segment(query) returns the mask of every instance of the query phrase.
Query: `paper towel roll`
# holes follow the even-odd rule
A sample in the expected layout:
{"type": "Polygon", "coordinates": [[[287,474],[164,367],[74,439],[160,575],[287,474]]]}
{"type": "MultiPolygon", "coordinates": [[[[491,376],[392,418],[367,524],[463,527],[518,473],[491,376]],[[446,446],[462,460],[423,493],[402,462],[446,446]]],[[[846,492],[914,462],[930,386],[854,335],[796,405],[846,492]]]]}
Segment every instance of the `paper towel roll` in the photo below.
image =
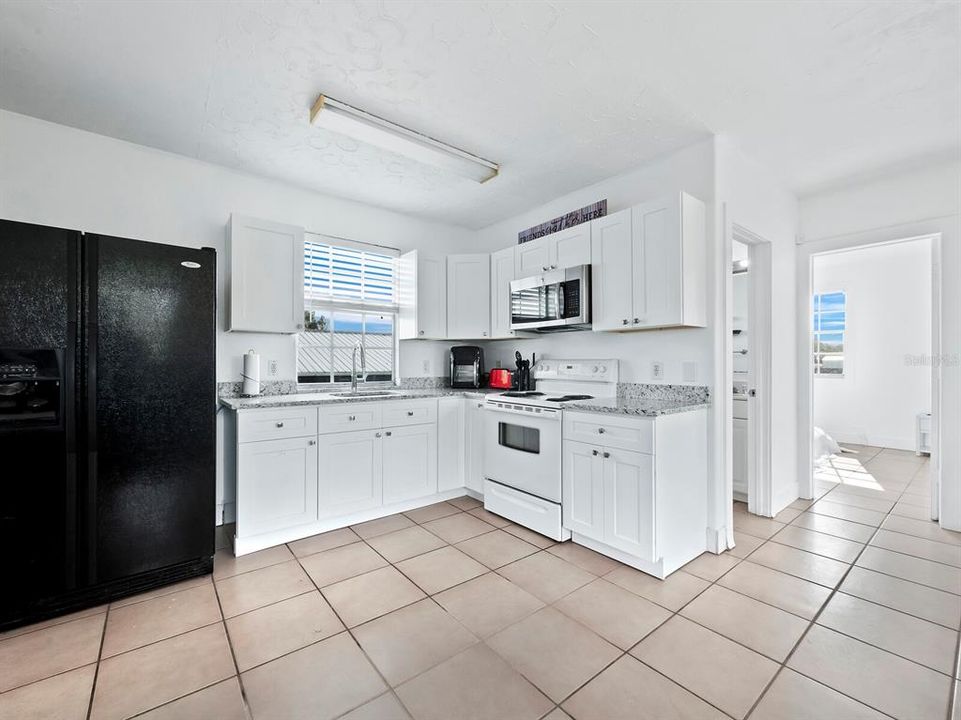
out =
{"type": "Polygon", "coordinates": [[[259,395],[260,391],[260,356],[250,349],[243,357],[243,369],[242,373],[243,383],[242,394],[248,396],[259,395]]]}

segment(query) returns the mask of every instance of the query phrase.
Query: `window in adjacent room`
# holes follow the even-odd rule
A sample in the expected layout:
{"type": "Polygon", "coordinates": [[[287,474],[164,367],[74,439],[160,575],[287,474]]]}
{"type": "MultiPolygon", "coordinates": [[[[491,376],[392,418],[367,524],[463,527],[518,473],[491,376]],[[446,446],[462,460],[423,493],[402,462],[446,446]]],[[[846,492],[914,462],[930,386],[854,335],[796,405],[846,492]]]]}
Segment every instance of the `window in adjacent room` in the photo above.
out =
{"type": "Polygon", "coordinates": [[[812,349],[814,361],[814,375],[842,376],[844,372],[844,353],[846,326],[846,294],[842,291],[815,294],[813,300],[812,349]]]}
{"type": "MultiPolygon", "coordinates": [[[[354,349],[359,345],[366,351],[366,382],[393,382],[396,376],[396,250],[315,235],[309,235],[305,241],[304,274],[305,315],[304,330],[298,337],[297,365],[299,383],[349,383],[354,349]]],[[[360,352],[357,356],[357,373],[361,373],[360,352]]]]}

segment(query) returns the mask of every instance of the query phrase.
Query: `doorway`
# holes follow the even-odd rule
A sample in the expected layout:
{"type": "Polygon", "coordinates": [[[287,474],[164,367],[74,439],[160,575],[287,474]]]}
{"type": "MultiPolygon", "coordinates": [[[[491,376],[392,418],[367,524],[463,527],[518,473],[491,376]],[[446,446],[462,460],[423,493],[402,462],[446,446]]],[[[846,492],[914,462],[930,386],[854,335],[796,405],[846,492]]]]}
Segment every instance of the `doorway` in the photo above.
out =
{"type": "Polygon", "coordinates": [[[805,430],[809,437],[805,497],[816,499],[830,492],[851,492],[847,485],[869,488],[890,496],[910,485],[912,506],[903,509],[916,519],[938,519],[937,464],[938,403],[940,394],[937,361],[940,346],[939,313],[939,236],[920,236],[810,254],[807,322],[810,332],[807,363],[801,365],[808,387],[808,420],[805,430]]]}
{"type": "Polygon", "coordinates": [[[731,462],[728,466],[729,502],[745,503],[737,507],[753,514],[768,516],[772,515],[770,394],[772,316],[771,247],[769,242],[734,222],[730,229],[731,247],[728,278],[730,289],[726,327],[727,424],[731,462]]]}

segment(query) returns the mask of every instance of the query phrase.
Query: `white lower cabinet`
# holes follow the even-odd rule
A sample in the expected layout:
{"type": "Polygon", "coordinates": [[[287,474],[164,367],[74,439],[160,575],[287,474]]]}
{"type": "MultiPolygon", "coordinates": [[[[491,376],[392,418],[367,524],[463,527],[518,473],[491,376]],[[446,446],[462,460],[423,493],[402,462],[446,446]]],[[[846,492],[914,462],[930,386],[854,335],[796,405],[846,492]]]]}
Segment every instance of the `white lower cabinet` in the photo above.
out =
{"type": "Polygon", "coordinates": [[[443,397],[438,400],[437,427],[437,475],[439,492],[465,487],[466,448],[465,415],[467,404],[472,401],[459,396],[443,397]]]}
{"type": "Polygon", "coordinates": [[[563,442],[563,520],[574,541],[658,577],[662,578],[704,552],[707,539],[707,411],[702,409],[653,418],[603,415],[565,411],[563,442]],[[621,433],[610,432],[615,426],[621,433]]]}
{"type": "Polygon", "coordinates": [[[383,503],[388,504],[436,494],[438,488],[437,467],[437,424],[425,424],[384,429],[382,440],[383,503]]]}
{"type": "Polygon", "coordinates": [[[318,488],[319,518],[344,515],[379,506],[383,501],[382,474],[382,454],[381,431],[369,430],[328,434],[319,436],[319,469],[315,479],[318,488]]]}
{"type": "Polygon", "coordinates": [[[484,401],[468,398],[466,413],[466,448],[467,452],[465,485],[469,490],[483,495],[484,487],[483,453],[484,445],[484,401]]]}
{"type": "Polygon", "coordinates": [[[312,522],[317,519],[317,489],[318,455],[317,440],[311,436],[243,443],[239,445],[237,470],[238,480],[237,510],[237,532],[252,535],[312,522]]]}
{"type": "Polygon", "coordinates": [[[653,467],[652,456],[640,453],[572,441],[564,443],[564,498],[563,502],[565,527],[573,532],[650,561],[654,560],[654,518],[653,467]]]}

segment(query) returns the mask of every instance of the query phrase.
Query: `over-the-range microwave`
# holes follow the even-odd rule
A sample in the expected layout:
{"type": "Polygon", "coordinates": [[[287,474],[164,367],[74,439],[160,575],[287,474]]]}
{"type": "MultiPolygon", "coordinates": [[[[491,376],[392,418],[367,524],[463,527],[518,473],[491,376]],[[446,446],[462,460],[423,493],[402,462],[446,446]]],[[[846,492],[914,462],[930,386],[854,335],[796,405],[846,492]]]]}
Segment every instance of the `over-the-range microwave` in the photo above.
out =
{"type": "Polygon", "coordinates": [[[543,332],[579,330],[589,329],[591,320],[591,266],[586,264],[547,271],[528,277],[512,281],[510,287],[511,330],[543,332]]]}

